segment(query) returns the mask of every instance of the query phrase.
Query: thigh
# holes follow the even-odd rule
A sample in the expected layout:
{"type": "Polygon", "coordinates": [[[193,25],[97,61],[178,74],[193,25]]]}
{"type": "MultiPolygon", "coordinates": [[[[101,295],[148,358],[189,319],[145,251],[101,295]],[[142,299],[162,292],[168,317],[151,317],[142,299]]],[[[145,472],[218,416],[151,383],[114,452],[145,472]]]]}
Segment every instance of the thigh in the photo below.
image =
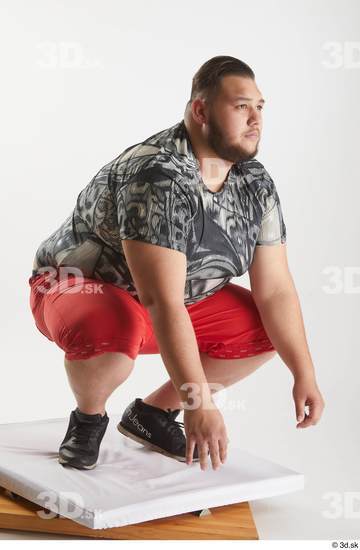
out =
{"type": "Polygon", "coordinates": [[[117,351],[125,353],[134,360],[142,343],[146,339],[148,330],[142,307],[129,293],[113,284],[95,279],[83,277],[68,277],[54,280],[52,276],[50,288],[46,288],[46,276],[42,275],[31,282],[31,292],[30,303],[37,327],[43,334],[58,345],[65,353],[65,357],[70,360],[79,359],[86,359],[108,351],[117,351]]]}
{"type": "MultiPolygon", "coordinates": [[[[194,304],[186,306],[190,316],[198,344],[199,351],[206,353],[211,357],[226,358],[240,358],[252,356],[268,351],[275,350],[265,330],[250,290],[234,283],[229,283],[212,295],[194,304]]],[[[146,354],[159,353],[158,345],[152,328],[150,335],[140,350],[139,354],[146,354]]]]}
{"type": "Polygon", "coordinates": [[[197,339],[200,351],[206,353],[211,357],[228,358],[239,358],[252,356],[275,349],[266,332],[251,292],[249,289],[230,282],[213,295],[197,303],[187,306],[197,339]]]}

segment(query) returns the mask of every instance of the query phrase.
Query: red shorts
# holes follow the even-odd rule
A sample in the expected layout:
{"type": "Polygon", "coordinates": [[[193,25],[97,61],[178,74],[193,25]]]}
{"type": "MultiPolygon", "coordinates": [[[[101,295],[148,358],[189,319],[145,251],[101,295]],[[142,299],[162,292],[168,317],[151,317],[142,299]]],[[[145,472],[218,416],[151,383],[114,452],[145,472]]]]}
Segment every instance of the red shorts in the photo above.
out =
{"type": "MultiPolygon", "coordinates": [[[[125,353],[134,360],[138,354],[160,354],[148,310],[135,298],[126,291],[113,284],[96,279],[70,276],[62,277],[44,272],[29,278],[30,292],[30,305],[37,329],[51,341],[56,343],[65,353],[65,358],[69,360],[86,359],[108,351],[125,353]]],[[[215,358],[244,358],[268,351],[275,350],[264,329],[250,290],[230,282],[226,286],[196,303],[186,306],[195,332],[199,351],[215,358]]]]}

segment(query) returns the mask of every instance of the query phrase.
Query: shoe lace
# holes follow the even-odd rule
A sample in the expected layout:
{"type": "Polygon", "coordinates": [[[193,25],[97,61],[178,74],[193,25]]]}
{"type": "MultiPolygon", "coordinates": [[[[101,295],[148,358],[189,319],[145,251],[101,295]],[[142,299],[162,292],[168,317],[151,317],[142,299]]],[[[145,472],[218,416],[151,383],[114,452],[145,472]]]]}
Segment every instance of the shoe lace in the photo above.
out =
{"type": "Polygon", "coordinates": [[[169,432],[176,437],[177,436],[183,438],[184,436],[183,430],[180,428],[184,428],[184,423],[180,421],[175,420],[174,416],[175,417],[181,409],[178,409],[172,410],[168,408],[165,413],[169,422],[169,432]]]}
{"type": "Polygon", "coordinates": [[[83,443],[87,443],[92,436],[96,434],[99,428],[99,426],[97,425],[83,424],[79,424],[75,426],[74,425],[71,431],[71,435],[76,442],[83,443]]]}

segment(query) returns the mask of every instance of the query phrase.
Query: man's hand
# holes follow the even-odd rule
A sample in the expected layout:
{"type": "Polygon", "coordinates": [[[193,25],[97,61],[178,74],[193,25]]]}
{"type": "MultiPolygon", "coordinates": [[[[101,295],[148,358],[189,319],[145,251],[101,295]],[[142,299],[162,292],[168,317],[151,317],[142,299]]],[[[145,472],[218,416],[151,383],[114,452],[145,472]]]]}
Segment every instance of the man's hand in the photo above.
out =
{"type": "Polygon", "coordinates": [[[199,454],[201,470],[207,470],[208,454],[209,451],[213,469],[216,470],[226,461],[228,439],[226,429],[222,415],[220,411],[216,406],[214,402],[211,402],[211,408],[201,406],[194,409],[184,409],[184,424],[186,436],[186,461],[189,466],[192,462],[195,445],[197,445],[199,454]]]}
{"type": "Polygon", "coordinates": [[[297,423],[296,428],[305,428],[311,425],[317,424],[322,414],[325,404],[314,377],[313,376],[305,377],[299,377],[295,378],[295,382],[293,388],[293,396],[295,404],[297,423]],[[305,406],[309,406],[309,415],[306,415],[304,408],[305,406]]]}

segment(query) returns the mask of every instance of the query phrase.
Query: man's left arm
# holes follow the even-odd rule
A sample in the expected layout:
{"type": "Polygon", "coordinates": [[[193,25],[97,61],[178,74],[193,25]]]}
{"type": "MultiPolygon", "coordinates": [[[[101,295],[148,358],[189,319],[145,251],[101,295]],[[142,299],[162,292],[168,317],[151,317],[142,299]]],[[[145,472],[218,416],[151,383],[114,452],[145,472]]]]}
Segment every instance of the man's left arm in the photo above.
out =
{"type": "Polygon", "coordinates": [[[318,422],[324,407],[324,402],[316,382],[315,370],[306,339],[305,329],[298,295],[288,265],[285,241],[280,243],[267,246],[256,246],[253,260],[248,270],[251,287],[251,291],[265,329],[276,350],[294,376],[293,397],[295,402],[296,416],[299,423],[296,427],[307,427],[318,422]],[[305,417],[304,408],[308,404],[311,413],[305,417]]]}

